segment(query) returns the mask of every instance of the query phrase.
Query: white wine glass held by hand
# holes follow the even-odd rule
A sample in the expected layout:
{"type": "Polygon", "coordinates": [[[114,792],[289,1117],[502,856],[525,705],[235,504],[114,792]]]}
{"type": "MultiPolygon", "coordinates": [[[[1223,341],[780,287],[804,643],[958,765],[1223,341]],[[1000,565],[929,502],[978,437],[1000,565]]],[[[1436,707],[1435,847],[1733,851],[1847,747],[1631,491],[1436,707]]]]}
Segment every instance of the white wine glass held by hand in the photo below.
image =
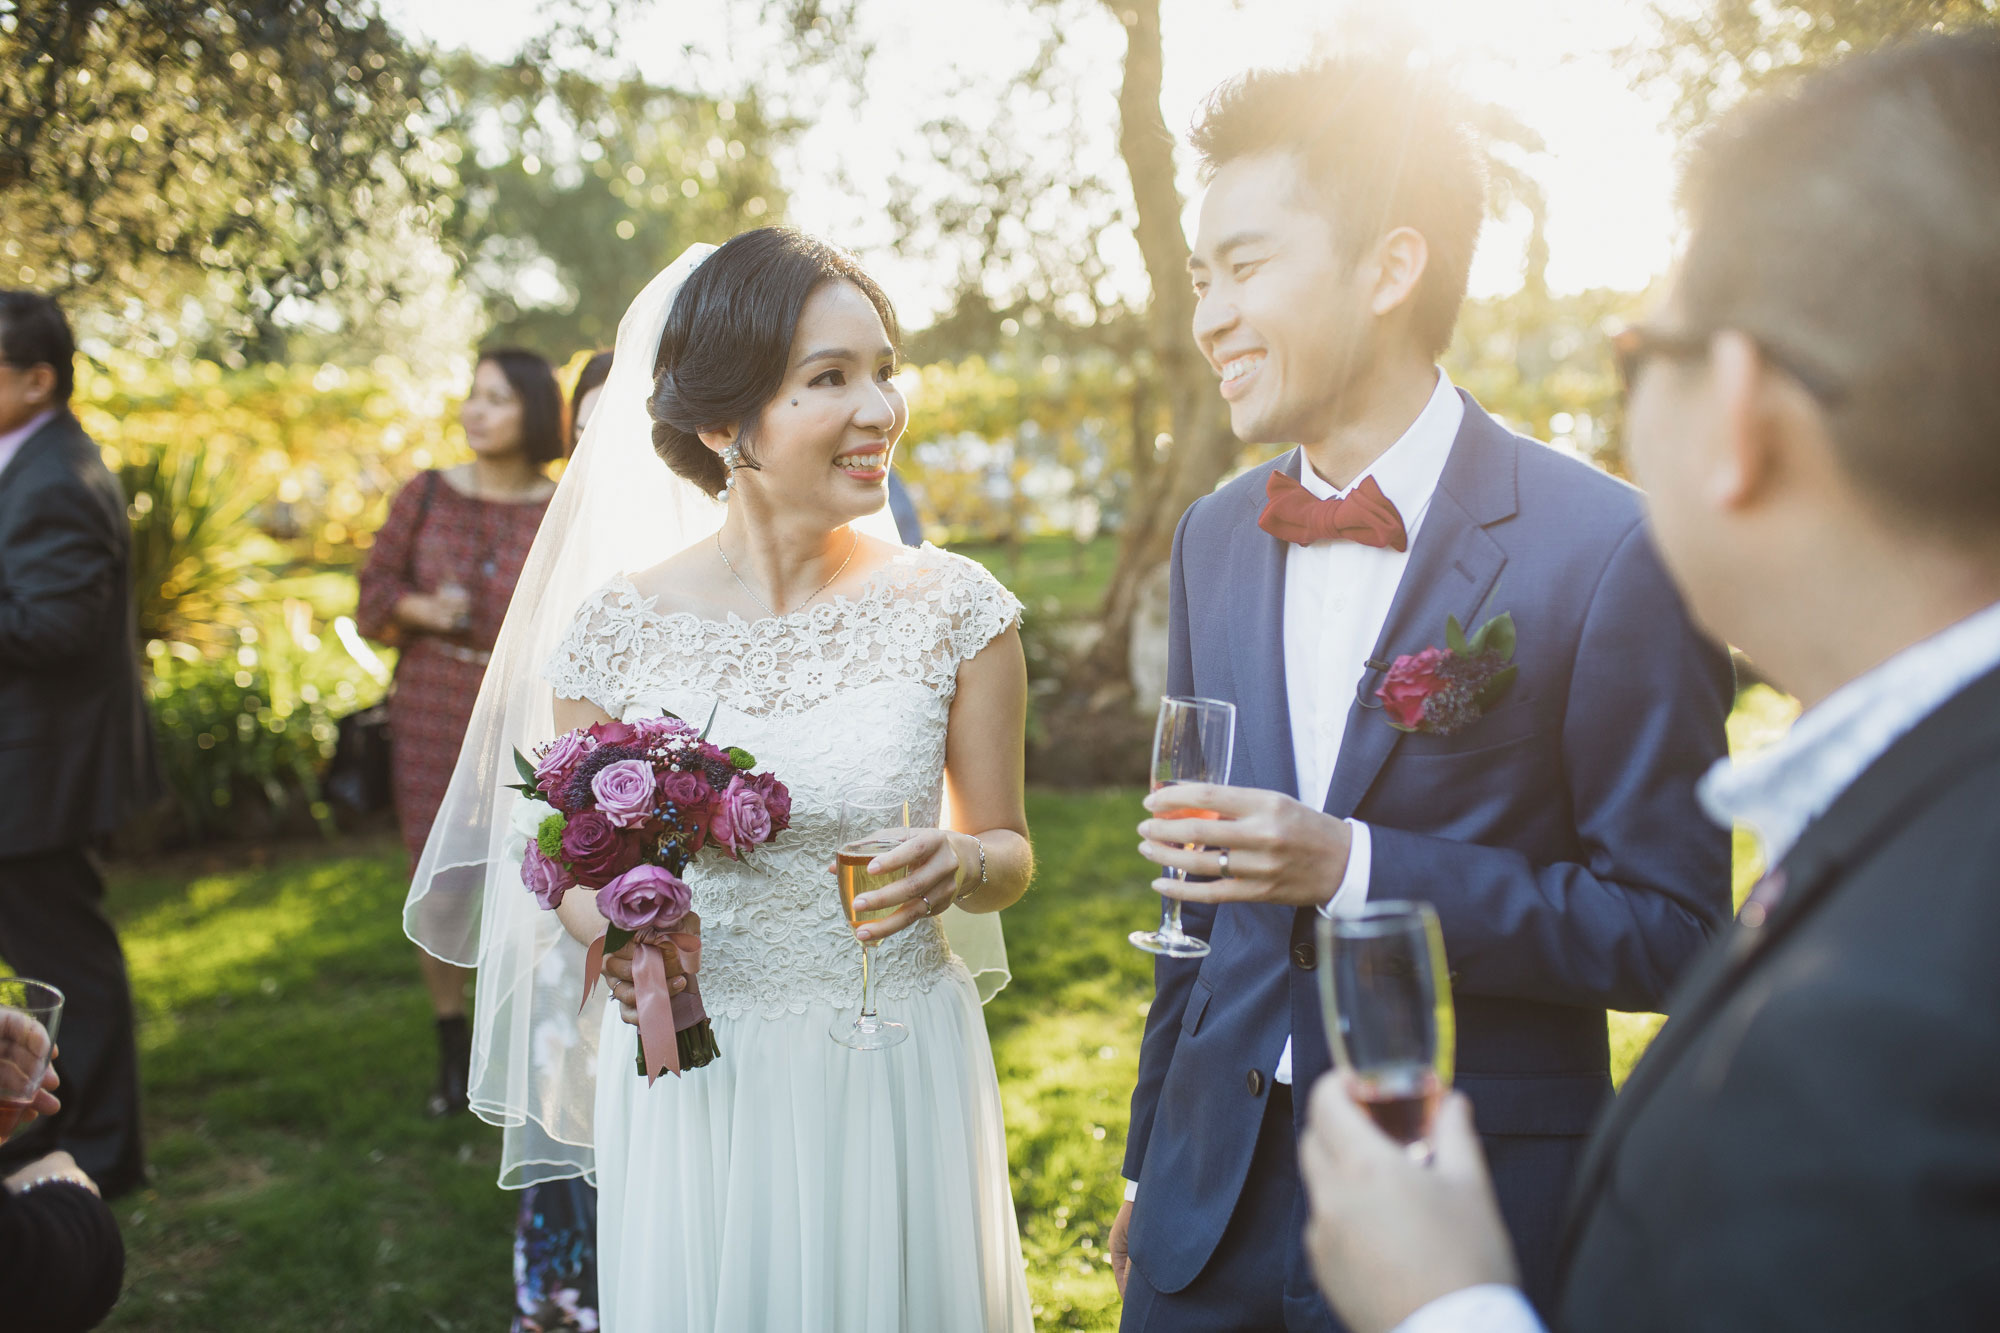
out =
{"type": "MultiPolygon", "coordinates": [[[[1160,703],[1150,774],[1152,791],[1184,782],[1228,785],[1236,717],[1233,703],[1193,697],[1165,696],[1160,703]]],[[[1147,952],[1180,958],[1202,957],[1210,951],[1207,942],[1183,931],[1181,899],[1166,896],[1162,903],[1162,922],[1157,930],[1131,933],[1130,943],[1147,952]]],[[[1218,818],[1214,811],[1185,808],[1156,811],[1154,819],[1218,818]]],[[[1185,872],[1167,866],[1162,873],[1170,880],[1185,880],[1185,872]]]]}
{"type": "Polygon", "coordinates": [[[17,977],[0,979],[0,1141],[4,1141],[34,1114],[40,1113],[50,1102],[45,1085],[53,1056],[64,1002],[63,992],[46,983],[17,977]]]}
{"type": "Polygon", "coordinates": [[[1324,1021],[1336,1064],[1348,1092],[1384,1132],[1406,1146],[1415,1158],[1430,1160],[1429,1136],[1436,1113],[1451,1082],[1455,1047],[1455,1022],[1442,934],[1437,915],[1429,903],[1391,900],[1366,904],[1357,915],[1318,919],[1319,981],[1324,1021]]]}
{"type": "MultiPolygon", "coordinates": [[[[835,871],[838,891],[850,928],[894,914],[900,904],[889,903],[857,913],[854,899],[897,881],[909,872],[905,866],[874,874],[868,868],[871,862],[896,848],[908,834],[908,803],[885,789],[861,789],[842,800],[835,871]]],[[[873,941],[862,940],[862,1011],[853,1021],[837,1020],[828,1031],[833,1041],[856,1050],[880,1050],[899,1044],[909,1036],[909,1028],[876,1013],[873,990],[873,941]]]]}

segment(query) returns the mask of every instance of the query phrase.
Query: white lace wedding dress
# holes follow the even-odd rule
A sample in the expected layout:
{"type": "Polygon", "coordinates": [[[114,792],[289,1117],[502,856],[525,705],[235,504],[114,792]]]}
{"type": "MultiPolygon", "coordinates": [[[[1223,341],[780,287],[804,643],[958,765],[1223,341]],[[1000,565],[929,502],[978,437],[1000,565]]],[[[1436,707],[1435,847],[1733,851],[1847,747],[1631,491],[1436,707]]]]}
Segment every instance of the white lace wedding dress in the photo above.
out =
{"type": "Polygon", "coordinates": [[[875,952],[877,1008],[911,1028],[910,1040],[888,1051],[854,1052],[829,1038],[829,1025],[858,1011],[861,954],[839,906],[831,874],[842,793],[882,785],[908,797],[913,825],[935,825],[957,669],[1018,617],[1020,603],[976,563],[928,547],[899,553],[853,598],[836,597],[786,617],[718,622],[659,612],[623,577],[588,598],[547,672],[559,696],[586,699],[626,721],[665,709],[698,721],[719,701],[713,736],[749,750],[791,789],[792,827],[744,864],[702,856],[687,874],[704,933],[700,985],[723,1056],[712,1065],[648,1085],[633,1072],[636,1032],[607,1007],[600,1045],[595,1121],[599,1206],[600,1312],[606,1332],[988,1333],[1031,1329],[994,1066],[973,981],[932,919],[883,942],[875,952]]]}

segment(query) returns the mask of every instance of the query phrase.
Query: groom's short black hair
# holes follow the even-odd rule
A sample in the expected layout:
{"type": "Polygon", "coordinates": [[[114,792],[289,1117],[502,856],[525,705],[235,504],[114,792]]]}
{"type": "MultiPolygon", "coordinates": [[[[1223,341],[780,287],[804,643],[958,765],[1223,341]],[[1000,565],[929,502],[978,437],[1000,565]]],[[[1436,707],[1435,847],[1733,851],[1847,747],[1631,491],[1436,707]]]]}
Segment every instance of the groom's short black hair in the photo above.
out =
{"type": "Polygon", "coordinates": [[[1199,112],[1191,136],[1205,180],[1233,159],[1273,153],[1294,154],[1314,202],[1330,215],[1337,243],[1350,263],[1388,231],[1407,225],[1425,237],[1428,261],[1413,300],[1413,332],[1433,357],[1447,347],[1465,293],[1471,260],[1485,212],[1485,162],[1456,93],[1439,79],[1403,61],[1343,54],[1296,68],[1255,70],[1221,84],[1199,112]]]}
{"type": "Polygon", "coordinates": [[[55,399],[67,404],[73,393],[75,344],[68,322],[53,297],[25,290],[0,290],[0,360],[22,369],[45,363],[55,371],[55,399]]]}
{"type": "Polygon", "coordinates": [[[1854,480],[1911,526],[1991,543],[2000,538],[2000,156],[2000,39],[1989,33],[1932,38],[1865,55],[1746,103],[1709,132],[1693,154],[1681,189],[1690,224],[1673,317],[1695,335],[1731,329],[1746,333],[1815,395],[1840,459],[1854,480]]]}

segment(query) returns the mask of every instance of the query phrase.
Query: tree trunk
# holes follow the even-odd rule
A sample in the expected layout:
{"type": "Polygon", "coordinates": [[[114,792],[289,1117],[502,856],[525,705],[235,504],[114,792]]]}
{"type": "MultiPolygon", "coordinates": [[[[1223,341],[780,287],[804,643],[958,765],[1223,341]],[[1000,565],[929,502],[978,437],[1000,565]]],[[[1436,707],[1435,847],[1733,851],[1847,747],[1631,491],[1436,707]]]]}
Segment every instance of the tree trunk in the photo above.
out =
{"type": "Polygon", "coordinates": [[[1083,681],[1099,696],[1128,690],[1130,633],[1139,592],[1148,574],[1169,558],[1174,528],[1186,506],[1210,491],[1230,466],[1237,449],[1213,375],[1193,343],[1191,331],[1195,303],[1187,272],[1189,251],[1181,224],[1183,201],[1177,189],[1173,139],[1161,112],[1162,62],[1160,0],[1104,0],[1127,31],[1128,45],[1120,94],[1120,151],[1131,177],[1137,212],[1136,235],[1153,288],[1146,331],[1170,414],[1171,445],[1153,468],[1135,468],[1133,498],[1122,532],[1119,556],[1101,612],[1103,634],[1083,667],[1083,681]]]}

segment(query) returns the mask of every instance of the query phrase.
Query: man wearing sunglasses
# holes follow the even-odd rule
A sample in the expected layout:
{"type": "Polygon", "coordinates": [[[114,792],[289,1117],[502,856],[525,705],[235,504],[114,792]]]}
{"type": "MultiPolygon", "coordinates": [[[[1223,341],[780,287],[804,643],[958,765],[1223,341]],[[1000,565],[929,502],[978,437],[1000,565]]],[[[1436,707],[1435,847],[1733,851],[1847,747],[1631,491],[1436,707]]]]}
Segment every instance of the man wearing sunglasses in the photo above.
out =
{"type": "MultiPolygon", "coordinates": [[[[1710,815],[1756,833],[1769,869],[1728,933],[1692,970],[1669,1004],[1670,1019],[1592,1137],[1566,1222],[1554,1323],[1563,1330],[1746,1329],[1989,1329],[2000,1325],[2000,719],[2000,91],[2000,41],[1990,34],[1933,40],[1856,60],[1747,107],[1712,133],[1689,167],[1687,247],[1655,319],[1619,340],[1629,388],[1629,452],[1662,556],[1696,616],[1807,705],[1788,737],[1753,757],[1716,765],[1699,789],[1710,815]]],[[[1413,1166],[1328,1078],[1315,1089],[1301,1164],[1313,1207],[1307,1242],[1323,1289],[1357,1333],[1518,1333],[1540,1327],[1520,1296],[1466,1104],[1454,1098],[1440,1117],[1435,1170],[1413,1166]]]]}

